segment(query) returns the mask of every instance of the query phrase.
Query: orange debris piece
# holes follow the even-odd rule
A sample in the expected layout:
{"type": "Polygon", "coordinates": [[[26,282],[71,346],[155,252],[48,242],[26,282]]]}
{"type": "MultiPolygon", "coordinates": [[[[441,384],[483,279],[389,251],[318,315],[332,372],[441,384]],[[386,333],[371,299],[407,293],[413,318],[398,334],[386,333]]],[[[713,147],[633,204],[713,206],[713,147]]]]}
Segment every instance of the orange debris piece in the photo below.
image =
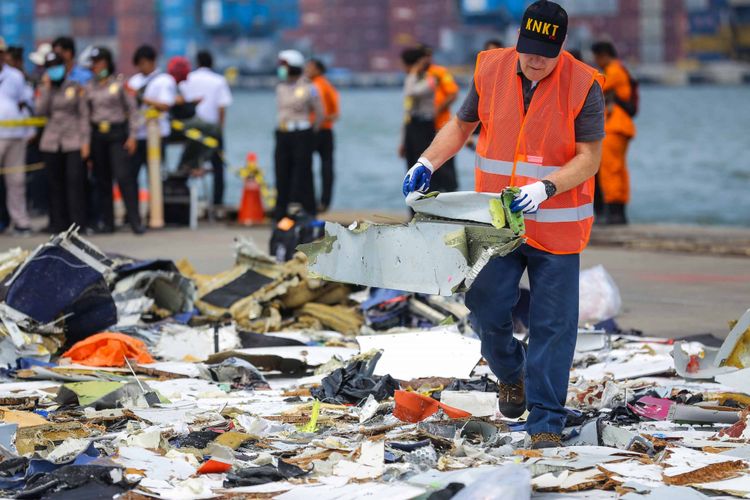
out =
{"type": "Polygon", "coordinates": [[[62,356],[68,358],[75,363],[89,366],[106,367],[122,367],[126,365],[125,358],[133,359],[138,363],[153,363],[154,361],[143,342],[121,333],[103,332],[89,337],[76,343],[66,352],[62,356]]]}
{"type": "Polygon", "coordinates": [[[469,418],[471,414],[462,410],[446,405],[432,398],[413,392],[398,390],[394,393],[395,407],[393,415],[400,420],[412,423],[420,422],[438,411],[438,409],[442,409],[450,418],[469,418]]]}
{"type": "Polygon", "coordinates": [[[203,463],[197,471],[198,474],[210,474],[225,473],[232,469],[232,464],[223,461],[219,459],[210,458],[210,459],[203,463]]]}

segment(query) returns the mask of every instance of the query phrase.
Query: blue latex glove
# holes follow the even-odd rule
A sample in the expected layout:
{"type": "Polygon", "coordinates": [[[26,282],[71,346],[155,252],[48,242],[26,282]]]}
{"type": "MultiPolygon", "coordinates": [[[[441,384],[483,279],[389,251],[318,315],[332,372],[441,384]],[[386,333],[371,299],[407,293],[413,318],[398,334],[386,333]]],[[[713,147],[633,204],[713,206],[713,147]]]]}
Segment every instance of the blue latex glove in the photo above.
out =
{"type": "Polygon", "coordinates": [[[421,157],[414,166],[410,168],[405,177],[403,183],[403,192],[404,196],[408,196],[409,193],[416,191],[423,193],[425,193],[429,191],[431,177],[434,170],[431,163],[426,158],[421,157]]]}
{"type": "Polygon", "coordinates": [[[546,187],[543,182],[539,181],[532,184],[526,185],[521,187],[519,192],[510,206],[510,210],[513,212],[518,212],[520,211],[526,214],[532,214],[537,212],[539,205],[547,199],[546,187]]]}

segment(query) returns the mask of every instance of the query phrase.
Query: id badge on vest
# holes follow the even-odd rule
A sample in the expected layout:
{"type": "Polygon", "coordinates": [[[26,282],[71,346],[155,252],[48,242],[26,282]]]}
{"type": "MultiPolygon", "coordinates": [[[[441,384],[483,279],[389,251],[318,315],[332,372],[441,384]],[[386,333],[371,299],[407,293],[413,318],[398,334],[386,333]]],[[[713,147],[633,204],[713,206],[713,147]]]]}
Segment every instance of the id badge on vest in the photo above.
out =
{"type": "Polygon", "coordinates": [[[543,165],[543,156],[526,155],[526,162],[537,165],[543,165]]]}

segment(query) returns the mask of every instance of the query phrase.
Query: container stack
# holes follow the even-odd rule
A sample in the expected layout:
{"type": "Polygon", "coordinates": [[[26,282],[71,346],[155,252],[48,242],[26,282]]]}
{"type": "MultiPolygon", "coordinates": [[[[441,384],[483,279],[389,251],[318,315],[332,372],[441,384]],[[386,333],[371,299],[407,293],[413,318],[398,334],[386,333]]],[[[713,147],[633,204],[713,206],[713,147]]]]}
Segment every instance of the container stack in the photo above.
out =
{"type": "Polygon", "coordinates": [[[69,13],[71,17],[72,34],[77,38],[82,38],[87,39],[92,37],[93,33],[93,26],[95,21],[91,15],[91,10],[92,4],[99,3],[89,0],[71,0],[71,9],[69,13]]]}
{"type": "Polygon", "coordinates": [[[508,22],[520,20],[528,2],[521,0],[485,0],[481,2],[470,0],[461,0],[460,5],[461,13],[466,23],[473,26],[491,26],[497,30],[504,24],[508,22]]]}
{"type": "Polygon", "coordinates": [[[299,0],[203,0],[202,5],[201,20],[203,27],[211,31],[213,35],[224,35],[261,37],[273,35],[276,30],[297,28],[300,22],[299,7],[299,0]]]}
{"type": "Polygon", "coordinates": [[[298,27],[300,22],[300,10],[299,6],[300,0],[256,0],[255,4],[258,6],[266,6],[268,10],[270,20],[276,28],[285,29],[292,29],[298,27]]]}
{"type": "Polygon", "coordinates": [[[612,41],[617,49],[619,56],[627,62],[638,62],[648,64],[673,63],[682,59],[685,36],[685,0],[650,0],[628,1],[606,0],[569,0],[560,2],[566,9],[570,17],[569,36],[569,47],[586,50],[592,42],[601,39],[612,41]]]}
{"type": "Polygon", "coordinates": [[[36,0],[35,4],[33,25],[35,33],[37,34],[37,41],[50,41],[59,36],[70,35],[73,31],[72,19],[70,15],[72,4],[72,0],[36,0]]]}
{"type": "Polygon", "coordinates": [[[399,54],[403,48],[423,43],[436,47],[440,47],[441,35],[447,30],[453,29],[458,22],[456,3],[450,0],[389,0],[385,2],[372,2],[361,5],[354,5],[350,2],[339,0],[299,0],[300,28],[287,34],[309,42],[316,53],[337,66],[345,67],[354,71],[396,71],[400,69],[399,54]]]}
{"type": "Polygon", "coordinates": [[[423,43],[436,48],[440,46],[441,35],[448,30],[456,28],[458,18],[454,2],[443,0],[434,1],[426,0],[389,0],[390,45],[399,50],[419,43],[423,43]]]}
{"type": "Polygon", "coordinates": [[[732,34],[728,20],[730,15],[729,6],[727,0],[705,0],[688,2],[688,10],[687,14],[688,26],[687,50],[690,57],[702,62],[717,61],[726,59],[731,55],[732,47],[732,34]]]}
{"type": "Polygon", "coordinates": [[[160,5],[159,19],[163,45],[162,45],[164,59],[176,56],[194,55],[201,41],[200,18],[200,6],[198,0],[163,0],[160,5]]]}
{"type": "Polygon", "coordinates": [[[687,13],[684,0],[665,0],[665,12],[668,14],[662,17],[662,23],[664,50],[664,61],[669,62],[681,61],[685,56],[685,35],[687,28],[687,13]]]}
{"type": "Polygon", "coordinates": [[[578,3],[574,1],[562,2],[569,14],[570,24],[568,32],[568,37],[576,41],[568,47],[586,50],[595,41],[602,38],[611,40],[615,45],[620,56],[628,62],[638,58],[640,53],[639,40],[639,30],[633,28],[639,26],[640,7],[637,1],[624,2],[610,1],[578,3]]]}
{"type": "Polygon", "coordinates": [[[732,13],[732,17],[735,23],[735,27],[734,52],[737,58],[747,61],[750,60],[750,3],[736,0],[731,1],[732,13]]]}
{"type": "Polygon", "coordinates": [[[148,43],[154,45],[159,51],[161,38],[158,34],[155,8],[153,0],[121,0],[113,3],[114,13],[117,20],[117,64],[118,70],[127,74],[133,73],[135,69],[132,64],[132,56],[138,46],[148,43]]]}
{"type": "Polygon", "coordinates": [[[18,45],[23,46],[27,54],[34,49],[34,26],[33,22],[35,5],[33,0],[4,0],[0,5],[0,32],[5,39],[6,43],[10,45],[18,45]]]}

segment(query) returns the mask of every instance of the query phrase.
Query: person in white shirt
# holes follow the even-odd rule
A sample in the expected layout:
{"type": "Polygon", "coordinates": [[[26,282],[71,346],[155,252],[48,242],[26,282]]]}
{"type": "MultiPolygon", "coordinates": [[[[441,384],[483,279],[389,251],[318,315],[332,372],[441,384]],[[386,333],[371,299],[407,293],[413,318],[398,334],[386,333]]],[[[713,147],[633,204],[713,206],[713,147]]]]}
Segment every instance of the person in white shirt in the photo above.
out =
{"type": "MultiPolygon", "coordinates": [[[[25,170],[24,172],[28,127],[0,127],[0,168],[4,169],[4,178],[6,189],[6,200],[7,208],[15,233],[21,235],[30,235],[30,222],[26,205],[25,170]]],[[[23,107],[27,94],[25,78],[22,72],[5,63],[5,54],[7,47],[4,39],[0,36],[0,120],[16,120],[24,118],[23,107]]]]}
{"type": "Polygon", "coordinates": [[[218,126],[219,147],[214,150],[211,159],[214,177],[213,196],[214,206],[223,204],[224,191],[223,132],[227,108],[232,102],[232,95],[227,81],[225,77],[213,71],[213,57],[209,51],[199,51],[196,60],[198,68],[189,74],[186,81],[180,83],[179,90],[187,102],[198,102],[196,109],[196,117],[204,122],[218,126]]]}
{"type": "MultiPolygon", "coordinates": [[[[163,139],[170,135],[170,123],[168,113],[169,109],[175,102],[177,90],[174,78],[168,74],[160,71],[156,65],[157,53],[151,45],[142,45],[134,52],[133,63],[140,71],[128,80],[127,87],[136,95],[141,111],[141,122],[136,133],[136,148],[131,154],[131,182],[135,183],[136,188],[133,192],[138,193],[137,185],[140,169],[147,160],[146,128],[145,111],[151,107],[161,112],[159,119],[160,134],[163,139]]],[[[133,229],[137,233],[143,232],[143,228],[133,229]]],[[[162,159],[164,156],[164,139],[162,145],[162,159]]]]}

